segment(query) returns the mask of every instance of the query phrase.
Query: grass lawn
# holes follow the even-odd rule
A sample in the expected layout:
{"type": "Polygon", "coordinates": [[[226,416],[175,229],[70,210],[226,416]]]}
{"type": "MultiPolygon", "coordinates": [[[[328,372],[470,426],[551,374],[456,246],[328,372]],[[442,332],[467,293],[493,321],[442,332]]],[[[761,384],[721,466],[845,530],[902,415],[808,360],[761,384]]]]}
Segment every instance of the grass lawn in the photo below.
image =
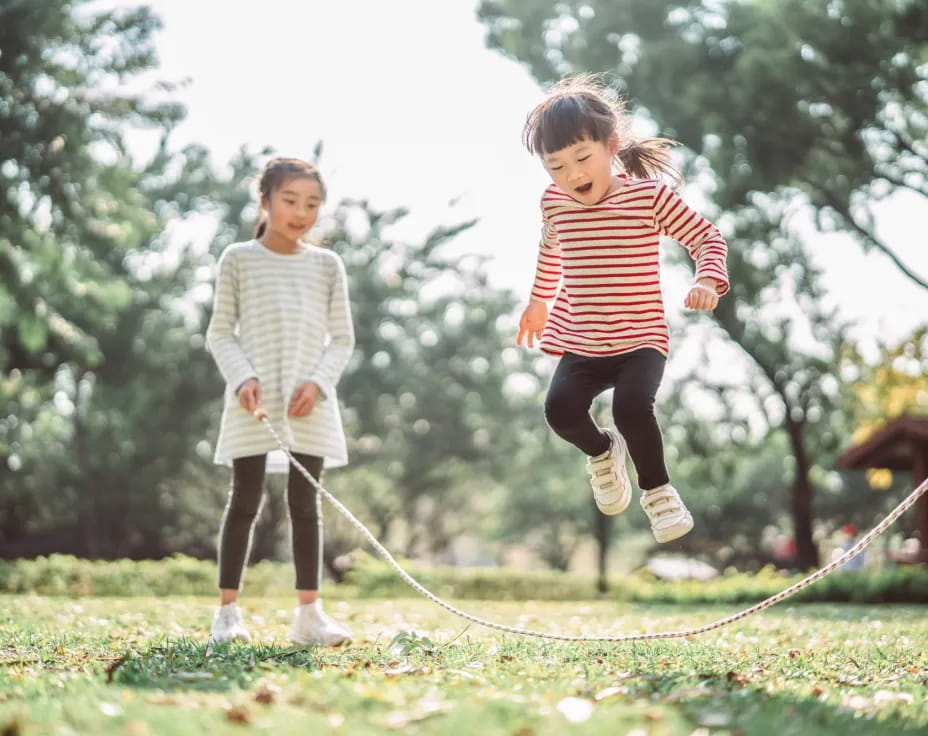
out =
{"type": "MultiPolygon", "coordinates": [[[[125,736],[266,733],[281,734],[409,734],[541,736],[551,734],[614,734],[633,736],[736,734],[873,736],[928,733],[928,610],[916,606],[784,605],[694,639],[610,645],[561,643],[504,635],[463,622],[423,599],[329,601],[327,609],[354,629],[356,641],[344,649],[294,649],[286,639],[293,605],[290,598],[242,599],[256,645],[207,647],[206,638],[214,601],[204,598],[61,598],[0,595],[0,734],[121,734],[125,736]]],[[[506,623],[573,634],[614,634],[693,627],[733,612],[733,607],[661,607],[607,603],[506,603],[465,601],[464,610],[506,623]]]]}

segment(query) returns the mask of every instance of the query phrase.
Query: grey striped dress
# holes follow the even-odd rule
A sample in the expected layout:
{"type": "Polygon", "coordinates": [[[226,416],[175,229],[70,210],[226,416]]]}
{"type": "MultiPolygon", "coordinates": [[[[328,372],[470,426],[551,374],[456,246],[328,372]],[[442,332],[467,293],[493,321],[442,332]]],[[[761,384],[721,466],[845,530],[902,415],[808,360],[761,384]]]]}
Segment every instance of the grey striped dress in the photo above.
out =
{"type": "Polygon", "coordinates": [[[278,448],[272,437],[262,425],[238,404],[237,390],[248,378],[257,378],[261,388],[262,404],[274,425],[292,451],[324,457],[326,468],[347,464],[346,444],[335,387],[355,347],[344,264],[334,252],[306,244],[295,254],[277,254],[255,240],[228,246],[220,257],[214,297],[214,309],[206,335],[207,346],[225,380],[224,406],[214,461],[230,465],[233,458],[262,454],[278,448]],[[308,417],[286,417],[286,411],[295,389],[308,380],[316,381],[323,393],[308,417]]]}

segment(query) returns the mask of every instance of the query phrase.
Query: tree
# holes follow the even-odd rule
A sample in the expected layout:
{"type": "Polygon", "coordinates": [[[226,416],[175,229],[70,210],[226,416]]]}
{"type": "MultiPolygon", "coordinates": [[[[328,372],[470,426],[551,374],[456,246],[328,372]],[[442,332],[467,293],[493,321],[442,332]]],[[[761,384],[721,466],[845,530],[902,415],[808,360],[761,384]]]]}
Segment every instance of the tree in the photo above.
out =
{"type": "Polygon", "coordinates": [[[123,82],[156,66],[150,37],[159,25],[149,10],[86,12],[82,1],[51,4],[17,2],[4,5],[0,27],[0,163],[5,196],[0,202],[0,363],[5,377],[0,394],[10,413],[0,426],[0,461],[9,471],[0,476],[0,554],[9,555],[64,551],[96,556],[159,556],[185,545],[188,551],[210,549],[214,533],[197,510],[206,491],[196,444],[207,432],[215,380],[210,362],[192,337],[203,311],[190,298],[202,257],[164,234],[169,223],[205,206],[206,197],[238,186],[237,175],[254,163],[237,161],[231,184],[212,176],[204,149],[192,147],[175,154],[166,147],[170,129],[184,113],[178,105],[124,92],[123,82]],[[139,164],[127,153],[124,135],[129,128],[148,127],[163,143],[150,162],[139,164]]]}

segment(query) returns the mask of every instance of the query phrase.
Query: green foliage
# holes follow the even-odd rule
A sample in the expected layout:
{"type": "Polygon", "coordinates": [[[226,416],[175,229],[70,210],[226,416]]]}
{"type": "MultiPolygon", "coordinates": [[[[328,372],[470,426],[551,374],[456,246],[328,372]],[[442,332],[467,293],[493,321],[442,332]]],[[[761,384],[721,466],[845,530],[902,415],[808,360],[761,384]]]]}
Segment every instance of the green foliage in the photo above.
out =
{"type": "Polygon", "coordinates": [[[221,222],[216,241],[241,232],[242,179],[256,167],[252,156],[244,152],[233,163],[229,181],[214,175],[204,148],[191,146],[177,153],[168,148],[169,131],[184,115],[179,105],[162,101],[172,85],[160,85],[158,93],[126,91],[130,81],[156,67],[152,38],[159,25],[150,9],[90,10],[78,0],[54,5],[17,2],[3,8],[0,24],[0,185],[5,193],[0,203],[0,399],[5,412],[0,425],[0,507],[0,556],[31,555],[52,550],[102,557],[157,557],[179,549],[196,554],[211,554],[225,479],[208,465],[208,446],[197,448],[210,431],[219,394],[214,366],[202,347],[202,266],[210,264],[189,244],[167,235],[191,214],[214,214],[221,222]],[[126,153],[125,134],[146,128],[162,142],[150,161],[136,162],[126,153]],[[209,197],[223,199],[223,208],[209,208],[209,197]]]}
{"type": "MultiPolygon", "coordinates": [[[[0,560],[0,591],[8,593],[36,593],[44,595],[83,596],[151,596],[174,595],[212,595],[217,590],[217,571],[215,562],[177,555],[160,560],[90,560],[67,555],[54,554],[33,559],[0,560]]],[[[263,561],[249,567],[245,589],[250,593],[264,594],[270,591],[285,591],[292,588],[292,566],[263,561]]]]}
{"type": "MultiPolygon", "coordinates": [[[[400,561],[400,565],[415,579],[426,588],[442,598],[486,600],[588,600],[597,598],[593,579],[554,571],[519,571],[507,569],[478,567],[468,568],[441,566],[426,566],[407,561],[400,561]]],[[[358,594],[364,598],[390,598],[415,594],[388,564],[375,559],[362,557],[357,565],[346,577],[346,582],[357,588],[358,594]]]]}
{"type": "Polygon", "coordinates": [[[420,635],[413,631],[401,631],[394,636],[389,645],[389,651],[399,656],[420,655],[418,656],[434,654],[436,646],[428,637],[420,635]]]}
{"type": "MultiPolygon", "coordinates": [[[[620,583],[619,599],[639,602],[673,604],[713,603],[720,604],[753,604],[776,594],[800,580],[799,576],[787,576],[771,567],[767,567],[755,574],[733,573],[708,581],[661,581],[646,573],[631,577],[620,583]]],[[[836,572],[791,597],[789,602],[876,603],[928,603],[928,567],[898,567],[877,573],[836,572]]]]}
{"type": "MultiPolygon", "coordinates": [[[[553,571],[521,571],[487,568],[422,567],[413,564],[403,566],[416,580],[441,597],[456,599],[497,600],[591,600],[600,597],[591,578],[553,571]]],[[[768,566],[755,574],[733,572],[709,581],[661,581],[645,570],[629,575],[611,578],[608,597],[612,600],[645,603],[690,604],[753,604],[778,593],[801,579],[796,576],[788,576],[768,566]]],[[[796,595],[791,601],[876,603],[893,602],[928,603],[928,567],[902,567],[875,573],[834,573],[796,595]]],[[[379,561],[367,561],[351,572],[348,579],[362,598],[385,597],[408,595],[409,588],[388,565],[379,561]]]]}
{"type": "MultiPolygon", "coordinates": [[[[213,595],[216,589],[216,563],[178,555],[160,560],[131,560],[93,561],[65,555],[52,555],[29,560],[0,561],[0,592],[83,597],[130,596],[213,595]]],[[[592,578],[558,571],[521,571],[496,568],[429,566],[401,560],[400,565],[430,591],[443,598],[463,600],[530,601],[590,601],[601,597],[592,578]]],[[[733,572],[709,581],[661,581],[645,570],[633,574],[611,577],[608,598],[616,601],[663,604],[752,604],[778,593],[802,578],[789,576],[769,566],[754,574],[733,572]]],[[[795,602],[928,603],[928,567],[911,565],[877,572],[836,572],[790,599],[795,602]]],[[[385,562],[363,555],[344,583],[331,587],[332,595],[367,600],[418,596],[385,562]]],[[[244,589],[247,595],[281,595],[292,589],[292,567],[286,563],[262,561],[248,567],[244,589]]]]}

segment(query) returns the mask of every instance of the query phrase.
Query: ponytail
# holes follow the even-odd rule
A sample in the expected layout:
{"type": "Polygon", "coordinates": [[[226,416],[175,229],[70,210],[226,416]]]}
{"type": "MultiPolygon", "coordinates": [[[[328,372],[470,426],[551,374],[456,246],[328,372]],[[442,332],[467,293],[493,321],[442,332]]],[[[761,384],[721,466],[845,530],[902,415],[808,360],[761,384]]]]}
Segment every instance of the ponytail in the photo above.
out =
{"type": "Polygon", "coordinates": [[[663,176],[669,176],[674,186],[681,184],[683,179],[679,171],[672,165],[670,149],[680,143],[666,138],[647,138],[634,140],[629,144],[620,149],[616,157],[625,171],[635,178],[659,178],[663,176]]]}
{"type": "Polygon", "coordinates": [[[266,218],[262,216],[255,228],[254,234],[254,238],[258,239],[262,237],[266,230],[267,224],[266,218]]]}

